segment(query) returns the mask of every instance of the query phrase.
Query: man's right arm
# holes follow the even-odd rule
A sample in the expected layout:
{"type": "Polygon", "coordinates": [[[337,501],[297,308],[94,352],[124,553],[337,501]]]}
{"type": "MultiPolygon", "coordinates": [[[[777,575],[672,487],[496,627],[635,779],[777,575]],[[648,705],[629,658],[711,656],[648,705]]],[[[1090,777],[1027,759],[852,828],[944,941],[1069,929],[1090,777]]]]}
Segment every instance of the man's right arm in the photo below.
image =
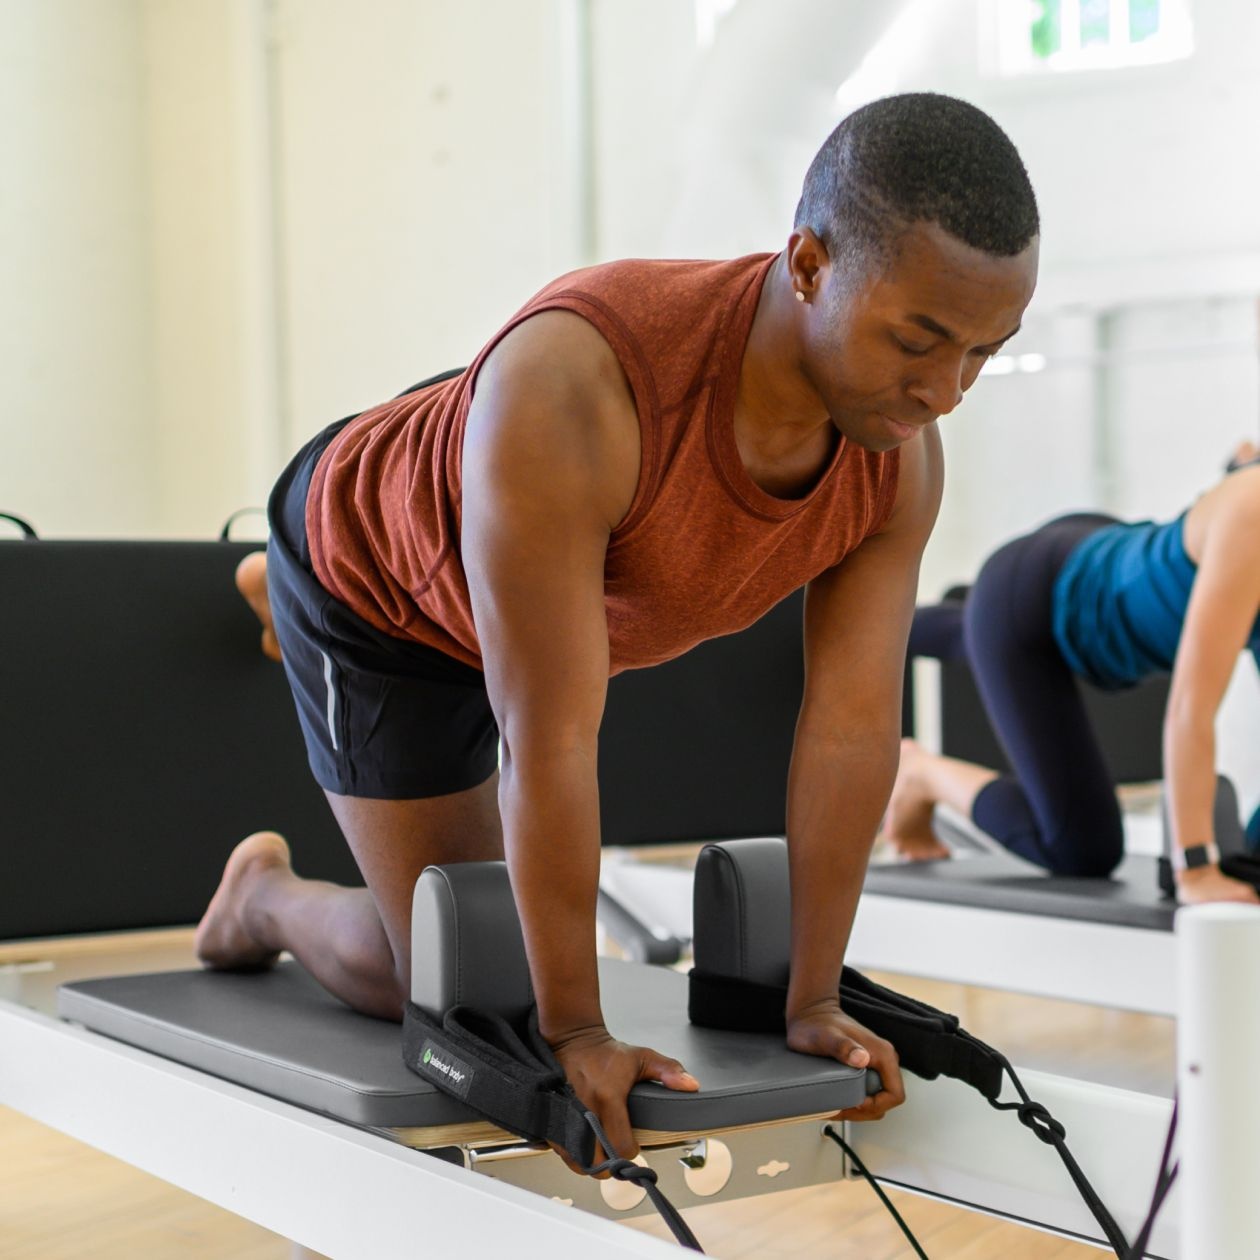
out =
{"type": "Polygon", "coordinates": [[[634,1151],[624,1096],[638,1079],[660,1079],[679,1088],[695,1088],[677,1064],[642,1048],[622,1046],[607,1034],[600,1009],[595,944],[595,917],[599,869],[598,734],[607,688],[609,653],[604,597],[604,564],[609,535],[628,510],[638,481],[638,421],[628,387],[610,348],[588,323],[565,313],[548,313],[527,321],[501,342],[481,369],[464,441],[461,547],[490,698],[503,740],[501,804],[507,857],[522,923],[543,1036],[555,1047],[579,1096],[596,1111],[620,1154],[634,1151]]]}

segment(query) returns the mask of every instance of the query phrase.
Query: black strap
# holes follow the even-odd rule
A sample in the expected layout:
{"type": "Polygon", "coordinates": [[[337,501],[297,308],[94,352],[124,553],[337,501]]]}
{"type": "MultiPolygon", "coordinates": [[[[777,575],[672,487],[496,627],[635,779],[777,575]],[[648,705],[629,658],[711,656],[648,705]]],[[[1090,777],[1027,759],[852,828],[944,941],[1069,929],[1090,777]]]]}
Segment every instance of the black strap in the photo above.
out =
{"type": "Polygon", "coordinates": [[[1260,889],[1260,856],[1247,852],[1223,855],[1219,863],[1222,873],[1260,889]]]}
{"type": "Polygon", "coordinates": [[[420,390],[463,374],[468,368],[462,367],[444,371],[410,386],[396,396],[396,401],[420,390]]]}
{"type": "Polygon", "coordinates": [[[560,1147],[586,1175],[604,1174],[642,1186],[680,1244],[698,1252],[701,1248],[676,1208],[658,1188],[656,1171],[618,1156],[594,1114],[585,1108],[569,1084],[553,1051],[538,1030],[536,1008],[531,1007],[527,1019],[517,1027],[500,1016],[464,1006],[453,1007],[440,1022],[410,1001],[405,1008],[403,1028],[403,1056],[406,1067],[500,1126],[523,1137],[560,1147]],[[596,1141],[608,1156],[601,1163],[594,1163],[596,1141]]]}
{"type": "MultiPolygon", "coordinates": [[[[1131,1250],[1124,1234],[1067,1147],[1065,1129],[1042,1104],[1033,1101],[1005,1056],[963,1030],[957,1017],[878,984],[848,966],[842,970],[840,1008],[896,1048],[902,1067],[928,1080],[943,1076],[962,1081],[978,1091],[997,1110],[1014,1110],[1022,1123],[1042,1141],[1054,1146],[1082,1197],[1117,1256],[1126,1258],[1131,1250]],[[999,1102],[1004,1076],[1009,1076],[1019,1096],[1019,1102],[999,1102]]],[[[754,1031],[782,1031],[785,1027],[786,986],[774,986],[693,970],[690,975],[689,1015],[693,1023],[708,1027],[754,1031]]]]}
{"type": "Polygon", "coordinates": [[[409,1069],[508,1130],[530,1140],[555,1143],[584,1169],[593,1163],[595,1139],[583,1117],[583,1110],[549,1047],[537,1031],[536,1017],[531,1016],[522,1036],[503,1018],[461,1006],[450,1009],[439,1024],[414,1003],[407,1003],[403,1031],[403,1057],[409,1069]]]}
{"type": "MultiPolygon", "coordinates": [[[[945,1076],[963,1081],[992,1101],[1000,1095],[1006,1061],[997,1052],[962,1029],[957,1018],[910,997],[886,988],[846,965],[841,978],[841,1008],[877,1035],[895,1044],[902,1066],[927,1080],[945,1076]]],[[[695,1025],[728,1030],[761,1032],[785,1030],[786,987],[761,984],[693,969],[689,978],[689,1019],[695,1025]]]]}
{"type": "Polygon", "coordinates": [[[6,520],[17,526],[25,539],[33,540],[38,538],[37,532],[29,522],[16,514],[0,511],[0,519],[6,520]]]}

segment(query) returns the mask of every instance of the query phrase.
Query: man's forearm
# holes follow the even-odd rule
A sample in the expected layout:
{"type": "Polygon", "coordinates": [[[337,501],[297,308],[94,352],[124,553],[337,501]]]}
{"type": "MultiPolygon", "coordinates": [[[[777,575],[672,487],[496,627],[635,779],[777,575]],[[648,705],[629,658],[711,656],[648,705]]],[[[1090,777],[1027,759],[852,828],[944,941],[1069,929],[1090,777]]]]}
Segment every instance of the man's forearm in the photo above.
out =
{"type": "Polygon", "coordinates": [[[788,793],[788,833],[792,902],[791,969],[787,1009],[790,1016],[836,998],[843,961],[872,844],[891,791],[898,758],[898,733],[894,732],[864,733],[858,738],[844,743],[799,736],[793,754],[788,793]]]}
{"type": "Polygon", "coordinates": [[[527,952],[543,1035],[550,1038],[582,1028],[602,1025],[595,941],[599,864],[599,814],[594,751],[568,749],[504,759],[500,793],[506,853],[527,952]]]}

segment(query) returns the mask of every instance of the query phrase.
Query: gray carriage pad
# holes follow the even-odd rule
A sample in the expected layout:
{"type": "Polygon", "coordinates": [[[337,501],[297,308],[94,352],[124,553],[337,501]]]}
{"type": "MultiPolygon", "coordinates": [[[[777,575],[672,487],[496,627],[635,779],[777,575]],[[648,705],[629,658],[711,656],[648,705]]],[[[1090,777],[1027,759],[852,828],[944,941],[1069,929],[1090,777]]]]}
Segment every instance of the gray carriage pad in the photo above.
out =
{"type": "Polygon", "coordinates": [[[1171,932],[1176,905],[1158,889],[1156,858],[1128,856],[1110,879],[1053,876],[1008,854],[994,854],[938,861],[870,866],[863,888],[866,893],[1113,925],[1171,932]]]}
{"type": "MultiPolygon", "coordinates": [[[[102,1034],[294,1104],[358,1125],[398,1128],[459,1124],[479,1119],[473,1111],[407,1070],[401,1059],[401,1026],[355,1013],[326,993],[297,963],[283,963],[269,972],[246,975],[196,970],[93,979],[62,986],[58,994],[59,1015],[102,1034]]],[[[865,1072],[786,1049],[781,1035],[733,1033],[692,1027],[686,1019],[687,978],[665,969],[604,959],[599,960],[604,1013],[614,1035],[680,1059],[703,1086],[699,1094],[678,1093],[653,1084],[637,1085],[630,1098],[630,1117],[636,1128],[676,1132],[701,1131],[834,1111],[857,1104],[865,1095],[865,1072]]]]}

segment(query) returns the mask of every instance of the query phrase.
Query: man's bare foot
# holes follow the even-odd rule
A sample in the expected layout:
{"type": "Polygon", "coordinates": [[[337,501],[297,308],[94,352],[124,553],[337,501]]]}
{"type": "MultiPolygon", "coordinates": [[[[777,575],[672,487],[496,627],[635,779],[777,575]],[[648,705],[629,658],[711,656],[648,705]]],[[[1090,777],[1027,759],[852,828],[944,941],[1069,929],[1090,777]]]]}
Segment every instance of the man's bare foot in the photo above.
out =
{"type": "Polygon", "coordinates": [[[248,929],[246,912],[249,896],[260,879],[279,874],[291,874],[289,845],[275,832],[258,832],[241,841],[229,857],[219,886],[196,930],[194,945],[197,956],[207,968],[229,970],[262,970],[273,965],[280,953],[260,943],[248,929]]]}
{"type": "Polygon", "coordinates": [[[262,624],[261,646],[265,655],[276,661],[281,661],[281,652],[274,628],[268,596],[266,572],[267,564],[265,551],[254,551],[243,557],[236,570],[235,579],[238,589],[262,624]]]}
{"type": "Polygon", "coordinates": [[[932,826],[935,801],[925,790],[921,773],[923,760],[931,756],[912,739],[906,738],[901,741],[900,763],[885,820],[884,837],[901,858],[911,861],[924,861],[951,857],[951,851],[939,840],[932,826]]]}

